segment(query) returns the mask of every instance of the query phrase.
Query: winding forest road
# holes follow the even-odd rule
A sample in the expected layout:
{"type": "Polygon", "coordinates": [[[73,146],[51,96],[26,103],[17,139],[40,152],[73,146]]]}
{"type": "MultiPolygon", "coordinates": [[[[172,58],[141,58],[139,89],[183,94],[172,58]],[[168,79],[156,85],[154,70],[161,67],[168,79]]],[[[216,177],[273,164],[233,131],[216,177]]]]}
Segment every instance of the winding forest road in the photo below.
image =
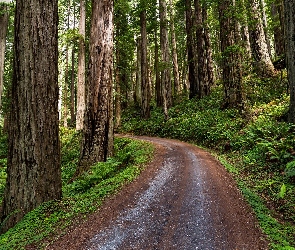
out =
{"type": "Polygon", "coordinates": [[[163,250],[251,250],[268,249],[267,245],[249,206],[243,199],[233,179],[220,164],[208,153],[192,145],[174,140],[145,137],[131,137],[153,142],[157,147],[155,159],[142,173],[135,182],[128,185],[118,194],[107,200],[98,212],[90,216],[89,220],[74,228],[68,233],[51,244],[45,249],[70,249],[109,250],[113,249],[126,250],[148,250],[152,249],[163,250]]]}

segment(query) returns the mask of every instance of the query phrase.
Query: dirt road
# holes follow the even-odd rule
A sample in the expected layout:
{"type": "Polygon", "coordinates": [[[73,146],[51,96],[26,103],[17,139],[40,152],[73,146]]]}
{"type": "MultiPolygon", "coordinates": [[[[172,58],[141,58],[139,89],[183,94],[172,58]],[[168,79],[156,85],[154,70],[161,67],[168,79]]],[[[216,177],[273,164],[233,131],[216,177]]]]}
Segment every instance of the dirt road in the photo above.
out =
{"type": "Polygon", "coordinates": [[[233,180],[223,167],[208,153],[189,144],[173,140],[144,137],[135,137],[150,141],[157,145],[156,155],[154,160],[138,178],[135,182],[127,186],[117,195],[107,201],[98,212],[92,215],[89,219],[49,246],[45,249],[70,249],[109,250],[114,249],[127,250],[191,250],[195,249],[204,250],[251,250],[268,249],[267,245],[249,206],[244,201],[233,180]]]}

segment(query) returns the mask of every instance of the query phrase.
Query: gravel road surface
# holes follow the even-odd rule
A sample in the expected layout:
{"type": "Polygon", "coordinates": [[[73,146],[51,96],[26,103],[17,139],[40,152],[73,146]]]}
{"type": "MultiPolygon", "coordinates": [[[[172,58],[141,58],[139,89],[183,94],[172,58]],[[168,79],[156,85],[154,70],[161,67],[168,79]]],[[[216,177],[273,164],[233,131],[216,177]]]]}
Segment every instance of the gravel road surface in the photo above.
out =
{"type": "Polygon", "coordinates": [[[131,137],[152,142],[157,146],[155,158],[151,164],[143,171],[136,181],[124,187],[120,193],[107,200],[99,211],[94,214],[85,222],[72,228],[68,233],[51,244],[45,249],[126,250],[191,250],[195,249],[202,250],[251,250],[268,249],[266,240],[259,227],[251,209],[238,190],[234,181],[221,164],[208,153],[192,145],[174,140],[146,137],[131,137]]]}

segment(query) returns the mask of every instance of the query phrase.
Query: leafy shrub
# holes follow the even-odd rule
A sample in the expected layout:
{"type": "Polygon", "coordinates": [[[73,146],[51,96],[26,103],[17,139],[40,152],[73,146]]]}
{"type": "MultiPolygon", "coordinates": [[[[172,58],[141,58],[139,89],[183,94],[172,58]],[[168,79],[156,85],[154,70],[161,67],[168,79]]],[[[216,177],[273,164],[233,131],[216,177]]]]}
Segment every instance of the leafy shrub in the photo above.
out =
{"type": "Polygon", "coordinates": [[[151,144],[145,142],[123,138],[115,138],[115,156],[111,158],[105,163],[100,163],[94,164],[88,172],[83,174],[80,178],[71,183],[68,183],[76,169],[79,155],[79,148],[80,135],[73,130],[61,128],[61,137],[63,192],[63,199],[60,201],[52,201],[44,203],[40,206],[25,216],[21,222],[4,234],[0,235],[0,250],[20,249],[24,249],[27,244],[34,244],[34,248],[44,248],[40,242],[46,237],[55,237],[62,232],[75,221],[82,220],[88,214],[95,211],[106,197],[118,191],[124,184],[133,180],[137,177],[144,165],[151,157],[153,153],[153,148],[151,144]]]}
{"type": "MultiPolygon", "coordinates": [[[[198,100],[186,100],[176,105],[169,110],[169,119],[165,122],[162,110],[158,108],[153,108],[150,120],[142,120],[138,111],[125,110],[123,117],[122,132],[134,133],[144,135],[152,135],[189,141],[216,151],[218,155],[222,154],[235,166],[228,169],[236,178],[244,183],[246,189],[254,193],[261,201],[266,209],[257,210],[259,220],[265,231],[270,237],[272,242],[271,249],[293,249],[290,245],[295,246],[295,230],[293,225],[295,221],[295,188],[294,184],[295,178],[295,126],[286,122],[289,102],[289,98],[286,93],[287,85],[285,79],[281,81],[280,77],[265,79],[259,79],[255,77],[249,77],[245,79],[246,98],[246,111],[240,112],[235,109],[221,110],[222,96],[222,90],[220,86],[215,87],[211,95],[198,100]]],[[[252,194],[249,199],[253,207],[257,206],[250,200],[255,198],[252,194]]]]}

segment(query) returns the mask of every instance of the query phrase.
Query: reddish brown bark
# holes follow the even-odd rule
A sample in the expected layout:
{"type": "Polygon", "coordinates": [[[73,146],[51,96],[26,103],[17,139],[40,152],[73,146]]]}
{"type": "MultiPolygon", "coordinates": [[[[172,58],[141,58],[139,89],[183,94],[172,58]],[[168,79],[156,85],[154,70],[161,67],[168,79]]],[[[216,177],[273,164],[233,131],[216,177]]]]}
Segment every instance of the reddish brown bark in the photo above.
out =
{"type": "Polygon", "coordinates": [[[58,71],[57,67],[58,61],[58,5],[57,0],[48,1],[34,0],[20,0],[16,2],[15,23],[15,43],[14,47],[15,55],[12,88],[12,99],[10,116],[8,160],[7,165],[7,180],[3,203],[3,210],[1,215],[2,227],[2,232],[15,225],[27,213],[45,201],[61,198],[61,177],[58,108],[58,71]]]}
{"type": "Polygon", "coordinates": [[[77,175],[86,170],[93,164],[100,161],[106,161],[113,153],[113,119],[112,94],[113,52],[113,0],[108,0],[104,1],[98,0],[92,0],[92,9],[90,45],[89,70],[89,77],[87,83],[87,103],[84,124],[83,137],[79,167],[77,171],[77,175]]]}

